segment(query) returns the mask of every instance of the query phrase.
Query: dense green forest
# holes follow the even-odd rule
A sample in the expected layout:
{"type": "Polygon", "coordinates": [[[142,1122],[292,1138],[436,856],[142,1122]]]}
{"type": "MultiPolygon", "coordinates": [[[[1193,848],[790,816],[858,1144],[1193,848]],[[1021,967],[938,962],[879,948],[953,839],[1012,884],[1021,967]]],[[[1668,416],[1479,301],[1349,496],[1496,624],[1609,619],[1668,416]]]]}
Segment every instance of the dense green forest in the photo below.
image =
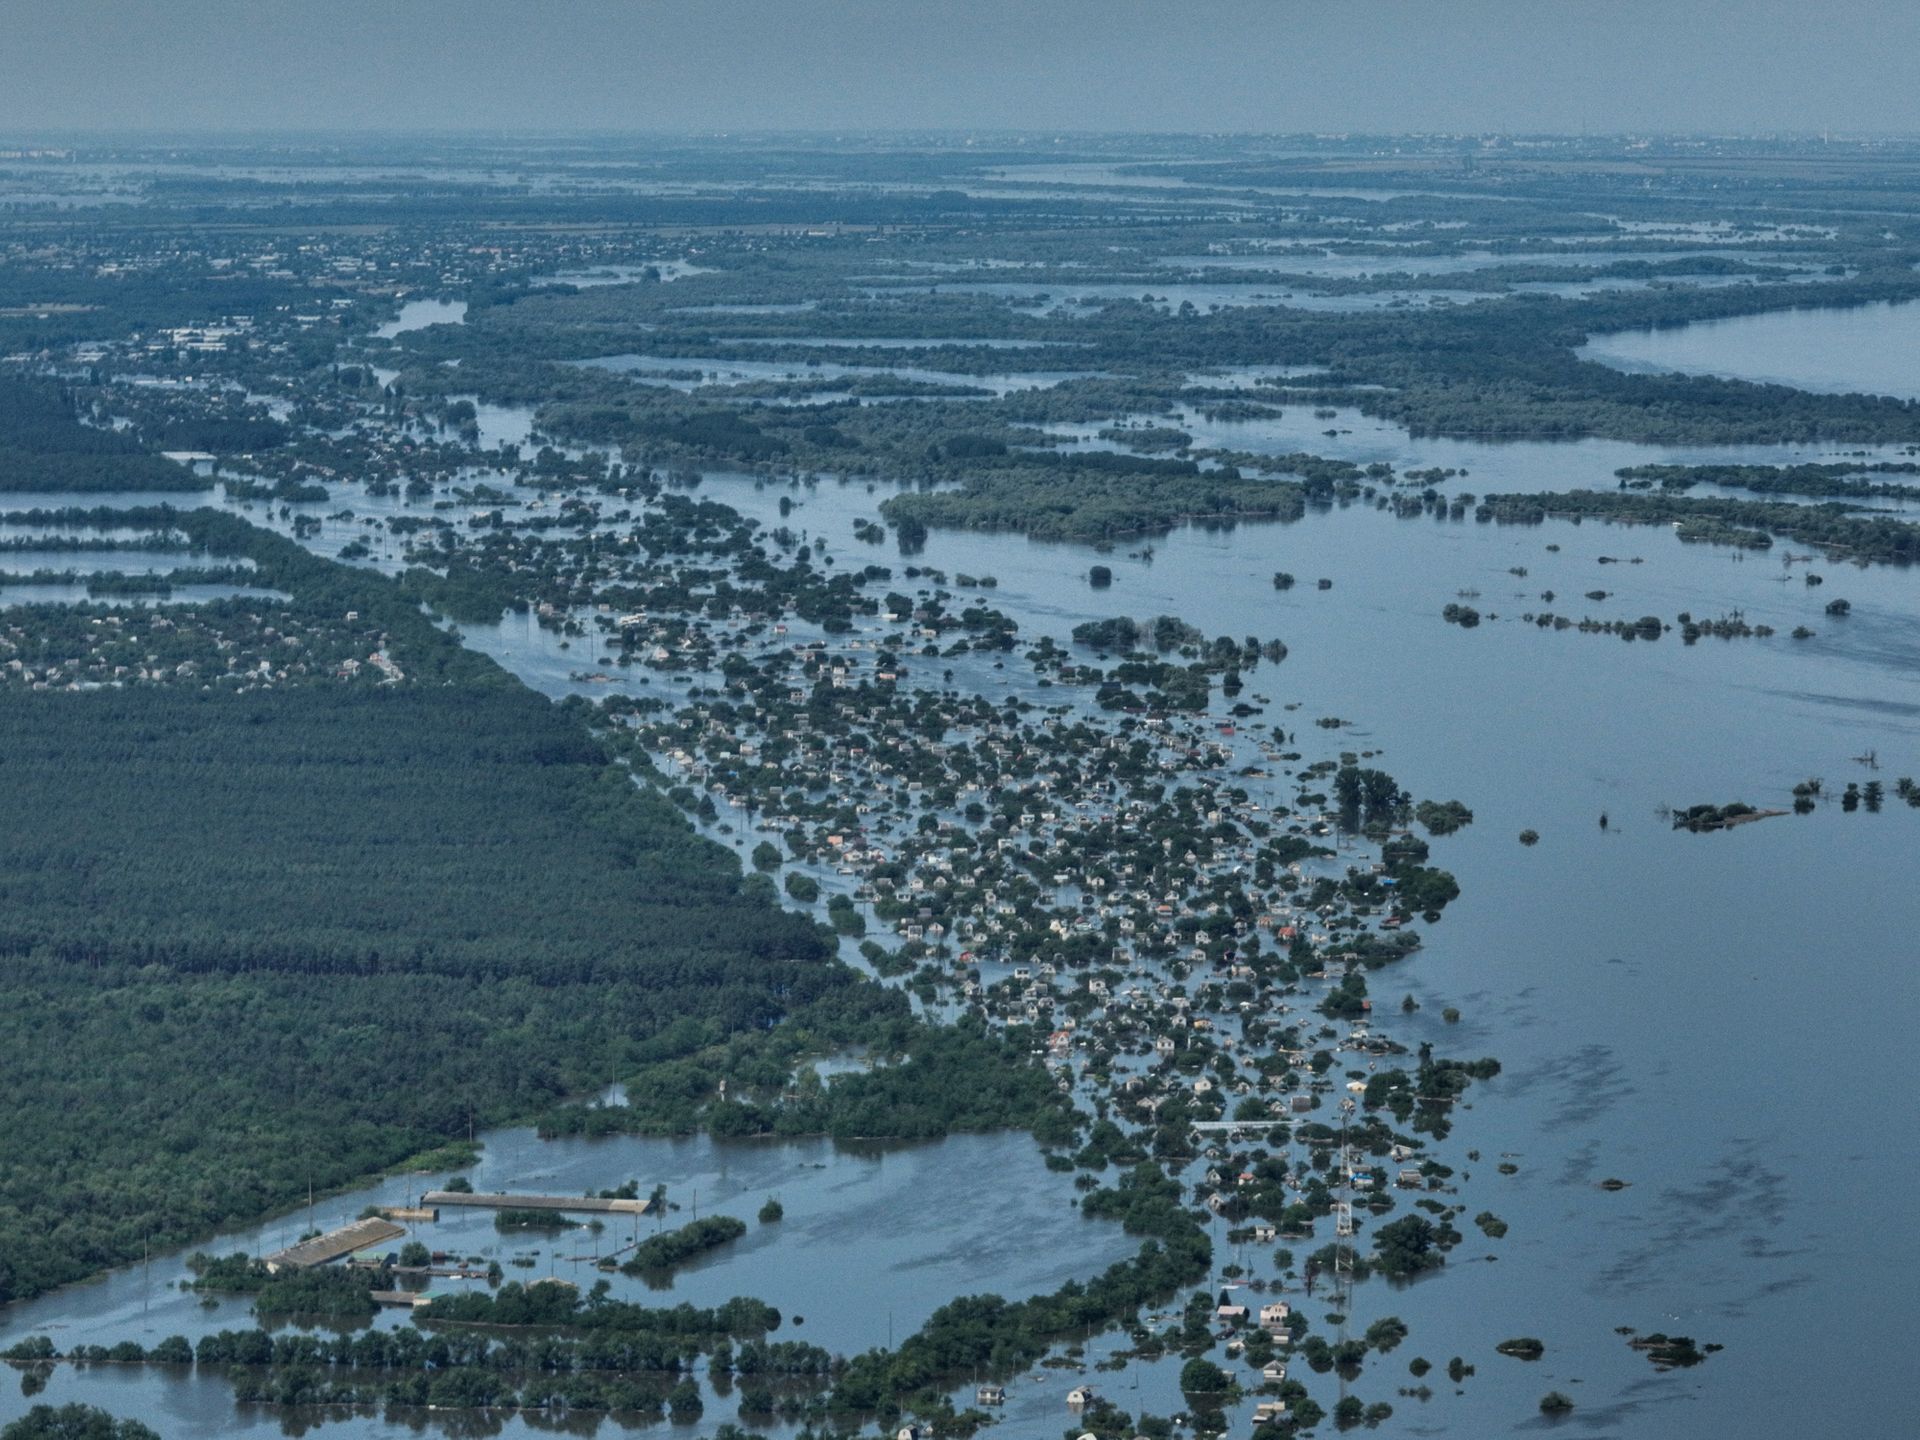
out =
{"type": "MultiPolygon", "coordinates": [[[[743,912],[737,868],[726,853],[695,836],[665,799],[635,788],[590,738],[530,692],[404,687],[209,698],[190,694],[32,694],[7,701],[0,784],[9,811],[37,818],[0,839],[0,949],[20,955],[39,947],[89,965],[164,963],[178,972],[530,975],[546,983],[617,982],[656,965],[661,950],[744,974],[768,961],[817,961],[825,949],[810,929],[763,907],[759,924],[743,912]]],[[[760,1024],[778,1003],[743,1007],[732,1023],[760,1024]]],[[[662,1014],[682,1012],[665,996],[662,1014]]]]}
{"type": "Polygon", "coordinates": [[[22,1296],[167,1244],[398,1162],[487,1122],[530,1112],[621,1072],[639,1043],[677,1020],[689,1044],[767,1026],[791,1011],[891,1009],[886,996],[835,963],[815,929],[744,893],[729,856],[695,837],[665,801],[633,786],[559,710],[518,688],[409,687],[208,697],[164,691],[7,695],[0,789],[8,814],[38,817],[0,838],[0,1082],[14,1099],[0,1181],[0,1299],[22,1296]]]}
{"type": "Polygon", "coordinates": [[[185,468],[145,451],[137,441],[116,431],[84,425],[76,418],[72,401],[61,387],[50,381],[0,377],[0,491],[23,492],[189,491],[207,488],[208,483],[185,468]]]}
{"type": "Polygon", "coordinates": [[[9,690],[0,701],[0,805],[35,820],[0,837],[0,1082],[14,1101],[0,1164],[0,1301],[17,1298],[274,1207],[394,1164],[495,1120],[536,1113],[639,1062],[685,1054],[804,1011],[815,1034],[834,1036],[899,1022],[905,1003],[835,962],[825,934],[744,885],[733,857],[697,835],[657,791],[637,786],[569,709],[555,707],[433,627],[390,581],[313,557],[288,541],[211,511],[150,511],[134,521],[181,529],[213,553],[251,558],[311,625],[374,624],[410,678],[404,685],[345,685],[325,678],[233,695],[186,684],[78,692],[9,690]]]}

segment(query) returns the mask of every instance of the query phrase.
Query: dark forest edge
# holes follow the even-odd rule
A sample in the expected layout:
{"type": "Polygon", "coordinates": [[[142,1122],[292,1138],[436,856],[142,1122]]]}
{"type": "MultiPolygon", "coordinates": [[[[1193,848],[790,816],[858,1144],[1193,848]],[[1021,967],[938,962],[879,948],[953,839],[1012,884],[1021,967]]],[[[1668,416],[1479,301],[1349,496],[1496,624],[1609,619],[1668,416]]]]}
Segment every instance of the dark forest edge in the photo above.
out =
{"type": "MultiPolygon", "coordinates": [[[[89,692],[9,692],[1,701],[11,742],[0,782],[10,813],[37,813],[42,823],[5,838],[1,1072],[14,1093],[42,1097],[9,1122],[18,1163],[0,1188],[0,1301],[24,1298],[230,1223],[286,1210],[309,1189],[338,1190],[491,1124],[533,1118],[627,1070],[654,1074],[716,1045],[769,1046],[780,1063],[857,1043],[882,1056],[935,1046],[978,1084],[959,1114],[909,1066],[877,1072],[807,1119],[808,1129],[919,1136],[1039,1118],[1022,1056],[963,1032],[941,1038],[910,1018],[905,1000],[836,962],[826,930],[785,912],[586,729],[576,706],[554,706],[434,626],[391,580],[324,560],[230,515],[164,509],[72,513],[63,522],[177,530],[210,555],[248,560],[318,627],[352,612],[382,629],[409,682],[385,688],[311,684],[230,696],[164,687],[89,692]],[[393,1086],[394,1043],[404,1035],[409,1083],[393,1086]],[[317,1035],[297,1017],[325,1010],[336,1023],[317,1035]],[[214,789],[203,778],[216,755],[224,780],[214,789]],[[55,1164],[80,1142],[86,1161],[55,1164]],[[90,1057],[122,1057],[103,1072],[90,1057]]],[[[746,1105],[713,1116],[725,1130],[746,1105]]]]}

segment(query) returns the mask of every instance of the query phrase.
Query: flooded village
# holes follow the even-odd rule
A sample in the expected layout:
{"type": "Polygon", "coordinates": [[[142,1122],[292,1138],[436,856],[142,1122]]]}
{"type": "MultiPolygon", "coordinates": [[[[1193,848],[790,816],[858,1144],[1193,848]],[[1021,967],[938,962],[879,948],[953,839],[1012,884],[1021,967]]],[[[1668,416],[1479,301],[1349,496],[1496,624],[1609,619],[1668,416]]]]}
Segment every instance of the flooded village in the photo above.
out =
{"type": "MultiPolygon", "coordinates": [[[[468,685],[534,692],[578,735],[533,744],[536,765],[605,764],[670,822],[662,905],[675,905],[672,868],[799,920],[740,959],[772,992],[633,1031],[589,1089],[548,1075],[503,1117],[442,1077],[432,1144],[201,1227],[193,1243],[118,1252],[106,1278],[0,1304],[0,1352],[21,1380],[0,1416],[76,1398],[233,1433],[545,1433],[1144,1437],[1517,1428],[1581,1411],[1667,1426],[1765,1350],[1733,1252],[1781,1267],[1762,1283],[1811,1287],[1782,1236],[1805,1199],[1751,1147],[1720,1154],[1635,1118],[1658,1089],[1703,1096],[1721,1062],[1667,1031],[1722,1005],[1778,1005],[1778,973],[1652,1006],[1642,986],[1710,983],[1628,942],[1714,921],[1687,898],[1643,899],[1693,866],[1756,876],[1706,844],[1822,845],[1844,870],[1834,785],[1731,836],[1676,835],[1655,802],[1764,802],[1863,752],[1911,767],[1905,712],[1865,710],[1845,756],[1811,755],[1821,710],[1772,750],[1670,745],[1700,692],[1729,727],[1748,703],[1828,708],[1906,660],[1910,577],[1865,543],[1910,529],[1913,436],[1463,439],[1380,410],[1385,385],[1355,361],[1308,363],[1272,312],[1388,319],[1535,303],[1596,327],[1664,301],[1709,315],[1734,292],[1906,291],[1909,242],[1794,225],[1661,230],[1548,202],[1273,194],[1179,178],[1191,215],[1048,171],[981,235],[907,212],[884,227],[388,227],[42,242],[36,263],[260,276],[275,299],[11,352],[7,368],[89,432],[143,447],[114,482],[0,495],[0,692],[253,705],[288,768],[305,762],[283,704],[410,701],[468,685]],[[1875,475],[1876,492],[1677,534],[1665,517],[1507,503],[1547,465],[1603,490],[1631,463],[1710,469],[1732,453],[1767,473],[1875,475]],[[1578,719],[1621,705],[1626,676],[1656,695],[1619,750],[1579,751],[1578,719]],[[1611,648],[1561,635],[1552,585],[1603,610],[1611,648]],[[1664,1235],[1700,1232],[1705,1255],[1676,1301],[1664,1235]],[[839,999],[780,1010],[827,966],[852,978],[839,999]],[[1588,1030],[1573,985],[1607,986],[1588,1030]],[[1578,891],[1580,924],[1546,908],[1578,891]]],[[[532,1012],[505,959],[487,954],[499,995],[454,1012],[473,1031],[532,1012]]],[[[596,871],[555,881],[550,931],[573,946],[596,871]]],[[[513,848],[499,875],[532,875],[562,852],[556,826],[513,848]]],[[[585,1009],[634,981],[597,961],[581,941],[585,1009]]],[[[436,1075],[394,1026],[388,1084],[436,1075]]],[[[603,848],[623,866],[658,838],[614,826],[603,848]]],[[[1780,918],[1754,900],[1748,949],[1780,918]]],[[[585,814],[623,813],[589,786],[585,814]]]]}

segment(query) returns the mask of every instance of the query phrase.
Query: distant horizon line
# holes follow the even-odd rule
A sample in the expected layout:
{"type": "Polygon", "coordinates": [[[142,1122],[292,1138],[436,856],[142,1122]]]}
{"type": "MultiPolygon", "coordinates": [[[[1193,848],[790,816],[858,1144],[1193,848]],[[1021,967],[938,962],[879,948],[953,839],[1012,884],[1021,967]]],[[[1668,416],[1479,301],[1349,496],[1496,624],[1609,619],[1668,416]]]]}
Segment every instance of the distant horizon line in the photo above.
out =
{"type": "Polygon", "coordinates": [[[1920,130],[1631,130],[1425,129],[1392,130],[1114,129],[1027,128],[996,126],[908,125],[861,127],[630,127],[494,128],[463,126],[347,126],[207,127],[52,127],[29,129],[0,126],[0,146],[109,141],[381,140],[610,141],[657,139],[736,141],[786,138],[844,142],[862,139],[1020,140],[1025,141],[1106,140],[1283,141],[1327,143],[1379,141],[1541,141],[1601,143],[1636,142],[1813,142],[1836,144],[1918,143],[1920,130]]]}

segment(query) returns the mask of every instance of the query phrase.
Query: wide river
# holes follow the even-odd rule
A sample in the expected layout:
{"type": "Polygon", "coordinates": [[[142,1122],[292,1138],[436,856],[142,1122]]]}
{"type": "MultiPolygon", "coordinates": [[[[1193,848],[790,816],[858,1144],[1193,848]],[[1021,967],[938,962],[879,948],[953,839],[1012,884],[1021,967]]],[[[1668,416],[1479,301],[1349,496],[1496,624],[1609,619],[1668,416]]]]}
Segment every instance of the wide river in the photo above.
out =
{"type": "MultiPolygon", "coordinates": [[[[1455,1134],[1482,1154],[1461,1192],[1467,1215],[1491,1208],[1512,1226],[1497,1244],[1472,1233],[1439,1275],[1395,1292],[1376,1280],[1356,1292],[1356,1320],[1400,1314],[1413,1338],[1369,1364],[1356,1392],[1397,1406],[1383,1433],[1469,1437],[1537,1429],[1541,1394],[1566,1389],[1582,1434],[1682,1439],[1774,1433],[1787,1413],[1825,1434],[1878,1437],[1903,1431],[1907,1319],[1920,1262],[1899,1237],[1920,1177],[1920,1122],[1907,1073],[1920,1007],[1910,936],[1920,932],[1920,890],[1908,873],[1920,816],[1891,794],[1895,777],[1920,773],[1920,575],[1683,545],[1668,530],[1560,522],[1518,528],[1390,516],[1356,504],[1283,525],[1181,531],[1109,554],[1004,536],[934,533],[919,563],[998,579],[990,598],[1033,637],[1105,615],[1174,613],[1211,633],[1284,637],[1291,656],[1250,679],[1250,690],[1352,723],[1347,735],[1422,797],[1463,799],[1476,822],[1434,849],[1464,888],[1416,960],[1375,980],[1375,994],[1422,1004],[1388,1028],[1453,1055],[1498,1055],[1506,1073],[1474,1090],[1455,1134]],[[1706,836],[1673,831],[1661,807],[1738,800],[1785,809],[1793,783],[1885,782],[1884,811],[1820,809],[1706,836]],[[1575,618],[1742,614],[1773,638],[1633,641],[1522,624],[1521,613],[1546,608],[1575,618]],[[1726,1347],[1699,1368],[1660,1375],[1621,1341],[1618,1326],[1688,1334],[1726,1347]],[[1473,1359],[1479,1373],[1426,1403],[1394,1395],[1411,1355],[1473,1359]],[[1516,1333],[1547,1342],[1536,1364],[1496,1357],[1491,1346],[1516,1333]],[[1443,623],[1440,609],[1463,595],[1488,618],[1472,631],[1443,623]],[[1083,578],[1096,557],[1115,570],[1112,589],[1095,593],[1083,578]],[[1301,582],[1277,593],[1276,569],[1301,582]]],[[[1112,1229],[1079,1219],[1025,1137],[971,1137],[877,1154],[804,1147],[629,1141],[544,1143],[511,1131],[491,1137],[475,1182],[577,1189],[634,1178],[741,1216],[777,1192],[790,1218],[676,1283],[687,1299],[759,1294],[807,1323],[781,1334],[854,1350],[902,1333],[949,1295],[983,1289],[1023,1295],[1093,1271],[1130,1247],[1112,1229]]],[[[1560,488],[1603,481],[1611,466],[1671,454],[1650,447],[1424,442],[1350,416],[1313,421],[1303,409],[1268,425],[1276,447],[1309,432],[1319,453],[1469,468],[1450,488],[1560,488]]],[[[172,1259],[0,1314],[0,1342],[44,1330],[63,1346],[246,1324],[238,1302],[207,1312],[168,1285],[184,1272],[172,1259]]],[[[175,1435],[325,1428],[330,1435],[392,1435],[382,1418],[237,1410],[220,1381],[61,1366],[40,1399],[90,1399],[175,1435]]],[[[715,475],[700,492],[776,524],[779,498],[844,561],[871,553],[850,538],[889,490],[829,481],[802,490],[715,475]]],[[[568,693],[587,653],[520,618],[467,635],[548,694],[568,693]]],[[[1069,1422],[1061,1382],[1017,1391],[1000,1434],[1053,1434],[1069,1422]]],[[[1127,1408],[1179,1409],[1168,1365],[1110,1387],[1127,1408]]],[[[323,1223],[416,1186],[397,1179],[321,1206],[323,1223]]],[[[303,1227],[304,1212],[209,1248],[252,1248],[303,1227]]],[[[467,1420],[460,1433],[529,1433],[547,1424],[467,1420]]],[[[1794,356],[1727,352],[1718,363],[1781,368],[1794,356]]],[[[330,522],[311,543],[330,553],[361,530],[330,522]]],[[[484,1223],[460,1222],[468,1245],[500,1247],[484,1223]]],[[[713,1402],[692,1437],[735,1417],[713,1402]]],[[[34,1402],[0,1395],[0,1421],[34,1402]]]]}

